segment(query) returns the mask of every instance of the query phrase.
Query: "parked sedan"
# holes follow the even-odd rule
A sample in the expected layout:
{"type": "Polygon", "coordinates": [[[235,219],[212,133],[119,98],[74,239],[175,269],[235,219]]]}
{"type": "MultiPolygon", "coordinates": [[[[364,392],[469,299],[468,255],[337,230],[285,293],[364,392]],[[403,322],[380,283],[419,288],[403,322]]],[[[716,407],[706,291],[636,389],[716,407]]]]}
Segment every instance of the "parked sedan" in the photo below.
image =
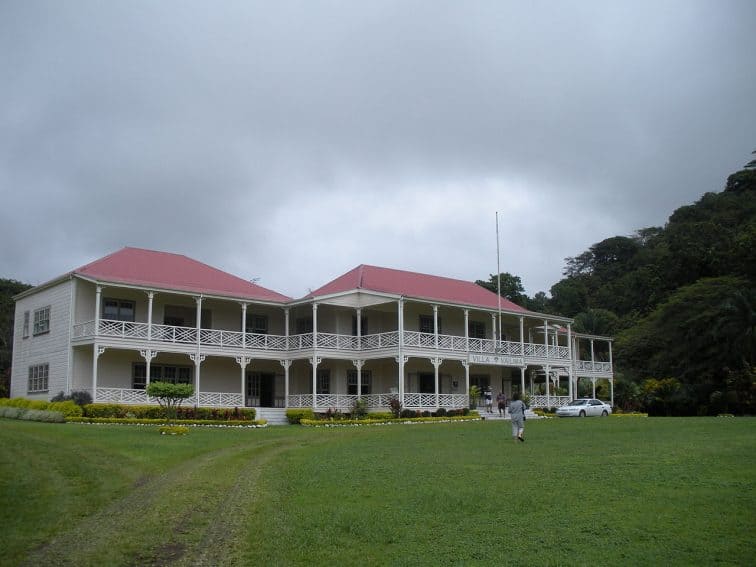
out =
{"type": "Polygon", "coordinates": [[[557,409],[556,415],[560,417],[567,417],[571,416],[575,417],[598,416],[608,416],[612,411],[610,405],[597,399],[575,399],[568,404],[557,409]]]}

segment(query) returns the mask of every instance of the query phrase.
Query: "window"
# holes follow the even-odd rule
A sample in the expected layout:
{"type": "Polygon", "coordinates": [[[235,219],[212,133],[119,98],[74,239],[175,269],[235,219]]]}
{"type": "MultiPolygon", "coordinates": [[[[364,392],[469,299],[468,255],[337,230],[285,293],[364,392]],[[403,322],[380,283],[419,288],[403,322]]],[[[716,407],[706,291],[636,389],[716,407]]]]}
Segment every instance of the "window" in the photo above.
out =
{"type": "MultiPolygon", "coordinates": [[[[196,308],[184,306],[166,305],[164,308],[164,316],[163,320],[165,325],[184,327],[196,327],[196,308]]],[[[211,311],[207,309],[202,309],[200,314],[201,318],[201,328],[210,329],[212,324],[211,311]]]]}
{"type": "MultiPolygon", "coordinates": [[[[420,315],[419,318],[419,331],[424,333],[434,334],[434,316],[420,315]]],[[[438,333],[441,334],[442,330],[441,322],[441,318],[439,316],[438,321],[438,333]]]]}
{"type": "Polygon", "coordinates": [[[49,332],[50,324],[50,307],[48,306],[34,311],[33,335],[37,335],[43,334],[49,332]]]}
{"type": "Polygon", "coordinates": [[[29,367],[28,382],[28,393],[44,392],[48,391],[49,364],[45,363],[45,364],[34,365],[29,367]]]}
{"type": "Polygon", "coordinates": [[[30,314],[29,310],[24,312],[23,327],[23,335],[22,333],[23,338],[28,338],[29,336],[30,320],[30,314]]]}
{"type": "Polygon", "coordinates": [[[103,299],[102,314],[103,319],[135,322],[135,302],[133,301],[108,298],[103,299]]]}
{"type": "Polygon", "coordinates": [[[250,333],[261,334],[268,334],[268,315],[260,315],[248,314],[246,324],[246,331],[250,333]]]}
{"type": "MultiPolygon", "coordinates": [[[[347,377],[348,395],[358,395],[357,382],[357,369],[351,369],[347,371],[347,377]]],[[[362,389],[362,394],[366,395],[371,393],[372,374],[370,370],[363,370],[361,375],[362,389]]]]}
{"type": "Polygon", "coordinates": [[[313,332],[313,321],[311,317],[307,318],[300,318],[296,320],[296,334],[300,334],[311,333],[313,332]]]}
{"type": "MultiPolygon", "coordinates": [[[[361,316],[361,320],[360,325],[361,325],[360,332],[361,336],[364,336],[368,334],[368,324],[366,316],[361,316]]],[[[357,337],[357,318],[355,314],[352,318],[352,335],[357,337]]]]}
{"type": "MultiPolygon", "coordinates": [[[[157,381],[175,383],[192,383],[192,366],[187,366],[165,365],[153,364],[150,367],[150,382],[157,381]]],[[[142,362],[133,363],[132,370],[132,389],[145,389],[146,385],[146,364],[142,362]]]]}
{"type": "Polygon", "coordinates": [[[486,338],[486,326],[484,322],[476,321],[469,321],[468,326],[468,332],[469,338],[484,339],[486,338]]]}
{"type": "Polygon", "coordinates": [[[317,394],[330,394],[330,369],[322,369],[317,371],[317,394]]]}

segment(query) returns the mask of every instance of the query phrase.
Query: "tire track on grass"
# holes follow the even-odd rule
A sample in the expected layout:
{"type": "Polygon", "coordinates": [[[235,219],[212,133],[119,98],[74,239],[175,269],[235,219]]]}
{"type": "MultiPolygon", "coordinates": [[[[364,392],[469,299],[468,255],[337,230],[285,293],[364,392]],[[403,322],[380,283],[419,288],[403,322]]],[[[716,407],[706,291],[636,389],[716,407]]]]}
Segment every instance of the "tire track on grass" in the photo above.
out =
{"type": "MultiPolygon", "coordinates": [[[[204,495],[199,498],[197,479],[207,474],[207,469],[244,456],[245,465],[241,468],[247,470],[259,461],[253,458],[256,453],[265,454],[273,447],[288,443],[281,440],[271,440],[250,446],[237,446],[209,452],[183,462],[179,465],[145,482],[141,480],[131,492],[109,504],[101,510],[83,519],[64,532],[58,534],[49,542],[31,553],[22,565],[100,565],[107,563],[130,564],[135,558],[146,559],[139,564],[165,564],[179,558],[182,553],[174,553],[167,557],[153,556],[140,556],[146,547],[153,549],[161,547],[154,541],[156,533],[164,533],[166,525],[179,526],[173,533],[178,531],[187,517],[192,517],[197,509],[209,503],[204,495]],[[142,546],[127,542],[123,551],[116,551],[123,548],[122,534],[131,534],[131,540],[142,541],[142,546]]],[[[166,542],[161,537],[161,546],[172,545],[176,552],[195,546],[181,542],[181,533],[177,533],[179,541],[166,542]]]]}

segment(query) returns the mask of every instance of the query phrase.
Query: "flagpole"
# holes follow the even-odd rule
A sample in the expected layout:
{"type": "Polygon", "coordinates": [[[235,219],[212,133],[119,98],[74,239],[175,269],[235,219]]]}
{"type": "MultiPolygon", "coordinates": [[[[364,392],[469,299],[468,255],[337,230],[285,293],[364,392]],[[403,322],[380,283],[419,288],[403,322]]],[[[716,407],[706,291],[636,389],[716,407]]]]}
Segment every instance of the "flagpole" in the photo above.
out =
{"type": "MultiPolygon", "coordinates": [[[[501,341],[501,279],[499,241],[499,234],[498,211],[496,211],[496,242],[497,264],[497,284],[498,318],[498,340],[501,341]]],[[[495,350],[498,351],[498,347],[495,341],[495,350]]]]}

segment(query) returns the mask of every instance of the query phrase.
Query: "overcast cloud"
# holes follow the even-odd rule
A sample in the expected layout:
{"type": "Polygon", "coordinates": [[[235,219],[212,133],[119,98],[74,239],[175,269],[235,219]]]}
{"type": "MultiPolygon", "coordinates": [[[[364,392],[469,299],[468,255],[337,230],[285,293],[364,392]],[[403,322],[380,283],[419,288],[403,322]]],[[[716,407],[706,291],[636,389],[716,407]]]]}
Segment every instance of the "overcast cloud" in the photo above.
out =
{"type": "Polygon", "coordinates": [[[742,167],[756,147],[756,2],[730,0],[529,2],[490,1],[302,2],[68,1],[3,0],[0,13],[0,276],[37,284],[128,245],[185,254],[295,298],[362,263],[475,280],[496,271],[495,211],[499,211],[502,269],[521,276],[529,295],[548,288],[560,279],[564,261],[604,238],[662,224],[673,210],[723,186],[726,176],[742,167]]]}

